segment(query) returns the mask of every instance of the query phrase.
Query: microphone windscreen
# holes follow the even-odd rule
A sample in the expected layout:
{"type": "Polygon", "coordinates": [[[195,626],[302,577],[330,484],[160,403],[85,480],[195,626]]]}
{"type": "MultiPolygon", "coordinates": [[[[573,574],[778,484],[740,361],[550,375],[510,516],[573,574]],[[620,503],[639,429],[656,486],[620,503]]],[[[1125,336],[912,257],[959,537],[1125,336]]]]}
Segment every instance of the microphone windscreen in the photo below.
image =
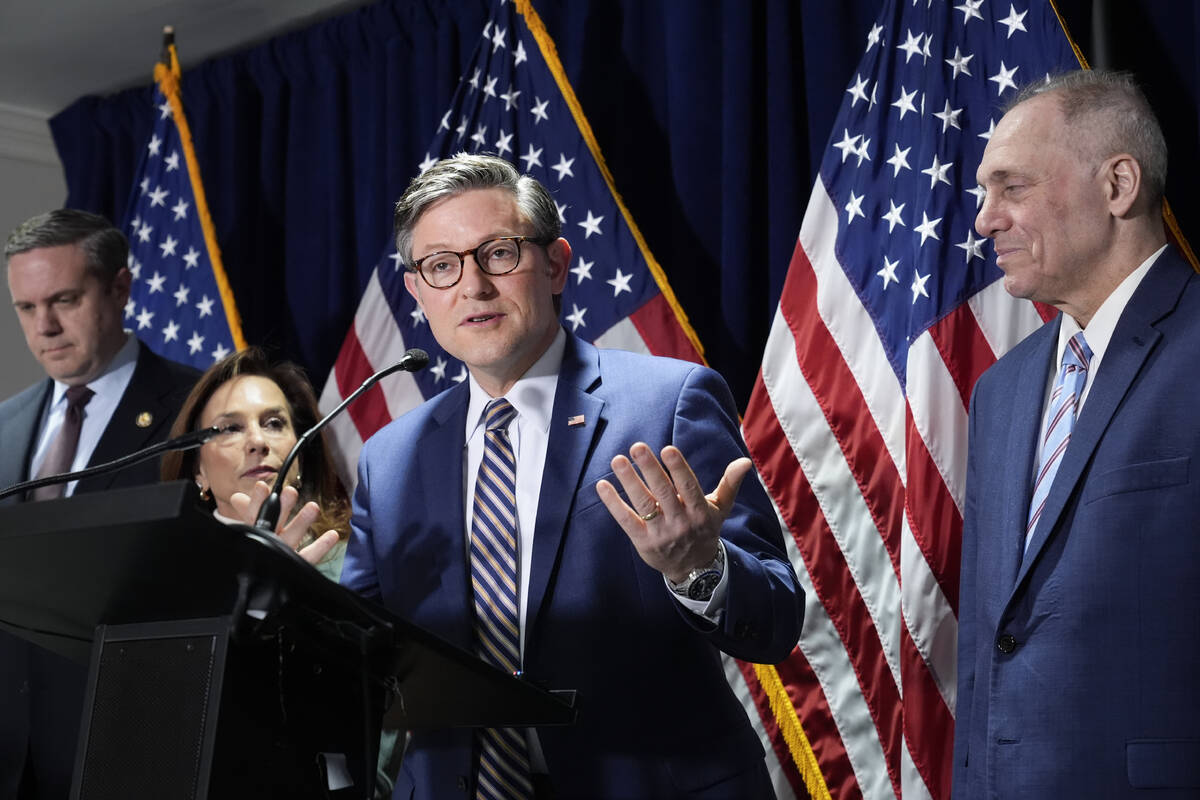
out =
{"type": "Polygon", "coordinates": [[[429,363],[429,356],[425,351],[419,348],[411,348],[405,352],[404,360],[406,363],[405,370],[412,372],[417,371],[424,368],[429,363]]]}

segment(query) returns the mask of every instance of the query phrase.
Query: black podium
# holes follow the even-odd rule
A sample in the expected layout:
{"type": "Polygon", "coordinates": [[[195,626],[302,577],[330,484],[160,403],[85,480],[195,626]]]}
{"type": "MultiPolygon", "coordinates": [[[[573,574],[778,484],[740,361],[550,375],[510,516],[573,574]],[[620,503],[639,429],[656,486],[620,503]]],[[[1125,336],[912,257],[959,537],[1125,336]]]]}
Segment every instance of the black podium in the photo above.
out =
{"type": "Polygon", "coordinates": [[[569,724],[575,719],[569,693],[547,692],[507,674],[327,580],[275,538],[247,527],[222,525],[196,503],[194,486],[179,482],[0,508],[0,628],[91,666],[72,793],[75,798],[366,798],[372,790],[381,719],[398,728],[569,724]]]}

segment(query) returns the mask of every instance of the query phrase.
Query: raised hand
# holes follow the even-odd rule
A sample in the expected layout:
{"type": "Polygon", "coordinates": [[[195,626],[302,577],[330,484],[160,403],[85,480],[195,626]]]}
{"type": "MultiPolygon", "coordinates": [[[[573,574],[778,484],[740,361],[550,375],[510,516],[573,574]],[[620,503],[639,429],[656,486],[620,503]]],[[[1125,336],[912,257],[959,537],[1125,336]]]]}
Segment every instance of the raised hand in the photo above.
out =
{"type": "Polygon", "coordinates": [[[629,537],[642,559],[673,582],[680,583],[692,570],[709,564],[716,556],[721,525],[728,516],[741,483],[753,464],[745,457],[731,461],[714,491],[706,494],[680,450],[672,444],[662,449],[661,464],[647,444],[638,441],[630,449],[630,457],[615,456],[611,465],[630,502],[626,504],[610,481],[602,480],[596,483],[597,493],[609,512],[629,537]]]}

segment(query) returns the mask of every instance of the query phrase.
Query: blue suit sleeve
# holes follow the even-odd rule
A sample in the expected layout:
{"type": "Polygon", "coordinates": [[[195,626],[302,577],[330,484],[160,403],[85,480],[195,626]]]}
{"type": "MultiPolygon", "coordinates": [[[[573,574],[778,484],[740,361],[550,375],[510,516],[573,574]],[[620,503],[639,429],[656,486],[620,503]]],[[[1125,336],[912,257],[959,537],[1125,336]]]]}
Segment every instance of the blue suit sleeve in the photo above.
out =
{"type": "MultiPolygon", "coordinates": [[[[758,663],[779,663],[788,657],[799,639],[804,613],[804,593],[787,556],[779,520],[755,472],[745,478],[732,510],[721,529],[727,560],[728,590],[722,622],[717,626],[679,607],[679,611],[692,626],[707,633],[714,645],[732,657],[758,663]]],[[[715,488],[729,462],[747,455],[731,396],[725,383],[714,371],[698,367],[688,375],[675,408],[673,442],[682,452],[706,491],[715,488]]]]}
{"type": "Polygon", "coordinates": [[[341,579],[341,584],[370,600],[381,601],[381,594],[374,554],[374,529],[370,509],[370,481],[369,476],[370,448],[364,447],[358,470],[358,481],[353,500],[353,511],[351,523],[351,537],[348,544],[341,579]]]}

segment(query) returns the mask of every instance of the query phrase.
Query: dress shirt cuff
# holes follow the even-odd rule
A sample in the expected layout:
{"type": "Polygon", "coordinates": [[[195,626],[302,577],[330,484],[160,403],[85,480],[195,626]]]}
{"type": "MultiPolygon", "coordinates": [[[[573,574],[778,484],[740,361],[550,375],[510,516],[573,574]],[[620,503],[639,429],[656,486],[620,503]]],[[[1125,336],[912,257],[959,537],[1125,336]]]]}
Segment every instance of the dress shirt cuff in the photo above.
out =
{"type": "Polygon", "coordinates": [[[703,601],[692,600],[679,594],[672,590],[669,579],[663,576],[664,584],[671,596],[687,610],[719,626],[722,620],[727,592],[729,569],[728,555],[723,542],[718,539],[718,545],[724,557],[721,577],[710,598],[703,601]]]}

